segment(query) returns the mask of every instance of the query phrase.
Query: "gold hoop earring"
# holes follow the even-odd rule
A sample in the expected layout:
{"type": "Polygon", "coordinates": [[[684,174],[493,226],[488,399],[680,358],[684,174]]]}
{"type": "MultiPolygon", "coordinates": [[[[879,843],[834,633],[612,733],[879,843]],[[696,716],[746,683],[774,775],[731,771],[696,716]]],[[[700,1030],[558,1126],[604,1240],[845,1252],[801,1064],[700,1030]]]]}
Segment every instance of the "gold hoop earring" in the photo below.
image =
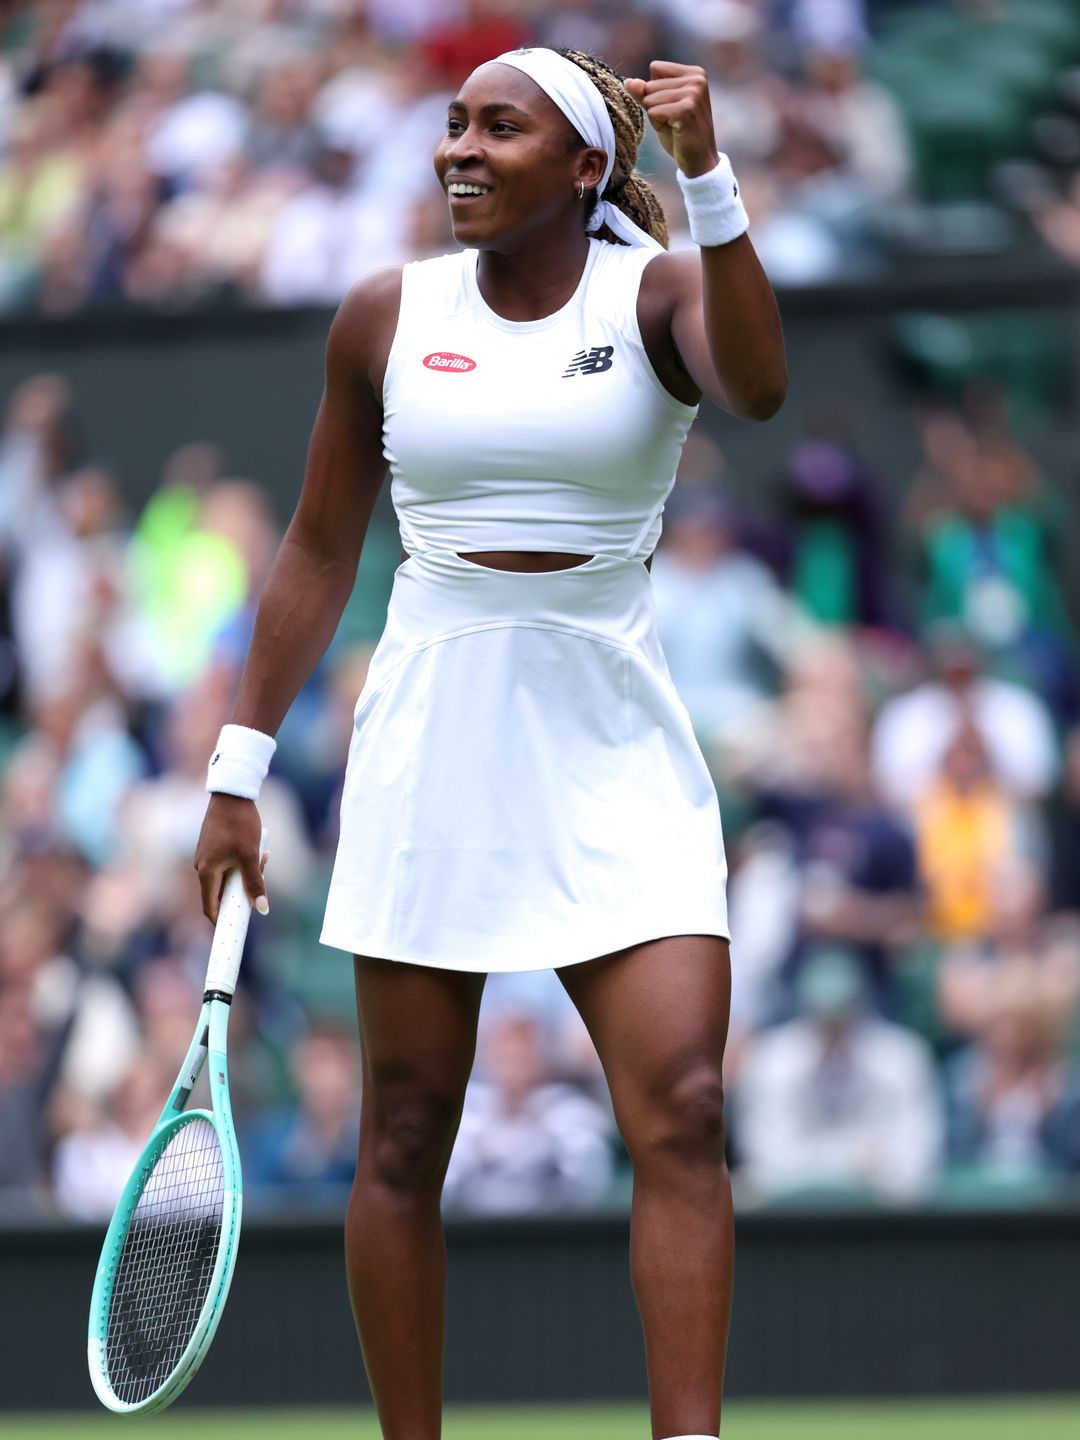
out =
{"type": "Polygon", "coordinates": [[[584,200],[585,186],[583,181],[578,181],[578,200],[584,200]]]}

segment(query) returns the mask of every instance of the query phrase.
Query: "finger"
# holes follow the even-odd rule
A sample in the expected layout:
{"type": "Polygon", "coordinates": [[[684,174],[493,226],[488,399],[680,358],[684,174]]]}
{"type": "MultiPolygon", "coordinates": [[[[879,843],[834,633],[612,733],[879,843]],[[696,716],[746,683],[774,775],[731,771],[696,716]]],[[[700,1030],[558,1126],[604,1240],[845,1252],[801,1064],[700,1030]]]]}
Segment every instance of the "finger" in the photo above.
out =
{"type": "Polygon", "coordinates": [[[257,855],[253,857],[245,856],[239,863],[249,901],[260,914],[264,915],[269,912],[269,904],[260,864],[257,855]]]}
{"type": "Polygon", "coordinates": [[[648,118],[655,127],[664,126],[678,132],[682,130],[695,112],[695,107],[691,104],[681,101],[647,108],[648,118]]]}
{"type": "Polygon", "coordinates": [[[706,97],[700,91],[691,91],[682,86],[656,91],[649,87],[641,103],[646,112],[651,114],[656,107],[665,105],[684,104],[699,111],[703,115],[712,113],[706,97]]]}
{"type": "Polygon", "coordinates": [[[624,81],[625,87],[635,101],[640,104],[646,91],[647,82],[639,78],[629,78],[624,81]]]}
{"type": "Polygon", "coordinates": [[[217,900],[221,887],[220,872],[212,868],[202,868],[196,867],[200,886],[202,912],[211,923],[216,923],[217,907],[217,900]]]}
{"type": "Polygon", "coordinates": [[[668,77],[705,76],[706,72],[703,67],[683,64],[669,61],[652,61],[650,65],[650,79],[656,79],[668,77]]]}
{"type": "Polygon", "coordinates": [[[216,926],[220,913],[221,902],[228,874],[226,870],[215,871],[216,881],[212,893],[211,913],[208,915],[212,923],[216,926]]]}
{"type": "Polygon", "coordinates": [[[703,93],[707,88],[707,82],[704,75],[682,75],[674,77],[664,77],[652,79],[646,83],[645,88],[646,93],[652,95],[664,91],[685,90],[689,93],[703,93]]]}

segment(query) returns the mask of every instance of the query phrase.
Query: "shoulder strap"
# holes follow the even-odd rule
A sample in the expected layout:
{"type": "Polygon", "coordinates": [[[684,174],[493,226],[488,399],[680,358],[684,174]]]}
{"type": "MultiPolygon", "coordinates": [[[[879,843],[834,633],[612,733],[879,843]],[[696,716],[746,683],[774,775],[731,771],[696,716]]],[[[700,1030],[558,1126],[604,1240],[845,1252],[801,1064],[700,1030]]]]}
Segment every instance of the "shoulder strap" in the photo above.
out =
{"type": "MultiPolygon", "coordinates": [[[[410,262],[403,267],[403,273],[408,277],[409,305],[409,320],[414,317],[426,319],[437,316],[457,313],[467,302],[465,283],[466,266],[474,259],[471,251],[459,251],[425,260],[410,262]]],[[[403,308],[405,300],[403,281],[403,308]]]]}
{"type": "Polygon", "coordinates": [[[586,305],[600,313],[623,333],[640,344],[640,332],[637,319],[637,303],[641,280],[645,268],[658,252],[642,247],[623,246],[601,241],[597,243],[600,248],[590,279],[586,305]]]}

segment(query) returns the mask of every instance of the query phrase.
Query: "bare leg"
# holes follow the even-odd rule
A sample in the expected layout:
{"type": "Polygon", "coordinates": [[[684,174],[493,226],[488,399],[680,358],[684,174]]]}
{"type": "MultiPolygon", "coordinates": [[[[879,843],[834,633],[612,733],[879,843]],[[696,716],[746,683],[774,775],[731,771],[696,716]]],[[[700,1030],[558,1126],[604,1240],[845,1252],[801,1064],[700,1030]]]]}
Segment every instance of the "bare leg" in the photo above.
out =
{"type": "Polygon", "coordinates": [[[715,937],[685,936],[656,941],[598,960],[560,970],[559,977],[587,1025],[605,1069],[618,1123],[634,1167],[631,1231],[631,1275],[644,1332],[654,1438],[718,1433],[732,1289],[734,1233],[730,1186],[724,1155],[722,1066],[730,999],[730,969],[727,943],[715,937]]]}
{"type": "Polygon", "coordinates": [[[485,977],[356,956],[355,973],[363,1068],[363,1088],[357,1173],[346,1216],[346,1261],[349,1292],[364,1359],[385,1440],[439,1440],[441,1425],[446,1255],[440,1212],[440,1194],[474,1057],[477,1019],[485,977]]]}

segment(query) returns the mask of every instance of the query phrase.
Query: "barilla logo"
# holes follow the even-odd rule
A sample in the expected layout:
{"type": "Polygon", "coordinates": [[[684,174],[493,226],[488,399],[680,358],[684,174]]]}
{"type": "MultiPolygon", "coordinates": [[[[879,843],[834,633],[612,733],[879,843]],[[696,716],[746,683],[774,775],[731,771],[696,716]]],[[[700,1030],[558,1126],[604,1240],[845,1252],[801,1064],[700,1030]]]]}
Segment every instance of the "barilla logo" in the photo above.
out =
{"type": "Polygon", "coordinates": [[[463,372],[474,370],[477,362],[469,358],[452,352],[434,352],[423,358],[423,363],[426,368],[442,371],[463,372]]]}

